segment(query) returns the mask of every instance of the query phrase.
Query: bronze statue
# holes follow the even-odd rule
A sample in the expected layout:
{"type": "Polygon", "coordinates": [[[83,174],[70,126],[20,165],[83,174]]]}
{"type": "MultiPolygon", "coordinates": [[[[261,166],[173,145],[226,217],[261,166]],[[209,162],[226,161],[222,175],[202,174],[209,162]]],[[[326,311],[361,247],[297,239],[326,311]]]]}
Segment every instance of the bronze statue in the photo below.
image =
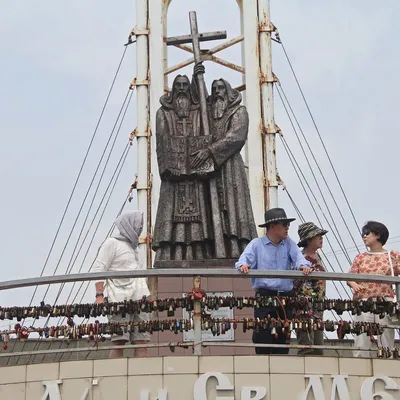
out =
{"type": "Polygon", "coordinates": [[[251,205],[249,190],[243,161],[240,152],[245,143],[248,132],[248,115],[245,107],[241,105],[241,94],[232,88],[228,82],[222,79],[213,82],[211,96],[208,96],[204,81],[204,67],[201,61],[200,41],[226,38],[226,32],[198,33],[196,12],[191,12],[189,16],[191,28],[191,35],[167,39],[167,45],[192,42],[195,65],[194,74],[191,84],[187,76],[178,75],[174,80],[171,93],[163,95],[160,100],[161,106],[156,115],[156,131],[157,153],[161,185],[159,203],[156,218],[152,248],[156,252],[155,267],[168,266],[190,266],[207,259],[210,266],[214,258],[217,262],[213,265],[229,264],[228,260],[237,259],[248,243],[257,236],[251,205]]]}
{"type": "MultiPolygon", "coordinates": [[[[171,93],[166,94],[160,98],[161,108],[157,111],[156,129],[158,162],[160,175],[162,180],[152,246],[156,253],[155,266],[160,266],[160,261],[202,260],[219,258],[216,254],[216,246],[223,246],[226,259],[238,259],[248,242],[257,236],[251,205],[246,173],[240,152],[245,143],[248,132],[248,115],[245,107],[241,105],[241,94],[222,78],[213,82],[211,94],[207,99],[207,111],[210,133],[205,136],[202,127],[196,79],[190,84],[188,77],[179,75],[174,80],[171,93]],[[216,213],[219,217],[223,235],[222,242],[216,242],[213,227],[213,217],[216,213]],[[217,201],[213,203],[210,194],[211,181],[216,181],[217,201]]],[[[205,69],[200,63],[196,65],[194,78],[205,69]]]]}

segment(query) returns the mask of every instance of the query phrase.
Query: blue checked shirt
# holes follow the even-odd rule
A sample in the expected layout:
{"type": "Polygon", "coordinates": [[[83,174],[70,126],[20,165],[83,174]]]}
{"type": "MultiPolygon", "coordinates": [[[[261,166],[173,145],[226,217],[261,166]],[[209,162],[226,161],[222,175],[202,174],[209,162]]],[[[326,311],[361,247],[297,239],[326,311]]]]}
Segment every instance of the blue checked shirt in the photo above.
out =
{"type": "MultiPolygon", "coordinates": [[[[289,270],[293,269],[297,270],[302,266],[311,266],[310,262],[306,260],[295,242],[290,238],[283,240],[276,247],[266,235],[260,238],[253,239],[247,246],[237,262],[235,264],[235,268],[237,269],[246,264],[251,265],[251,269],[282,270],[289,270]]],[[[252,285],[254,289],[265,289],[283,291],[289,291],[293,289],[293,279],[267,278],[252,278],[252,285]]]]}

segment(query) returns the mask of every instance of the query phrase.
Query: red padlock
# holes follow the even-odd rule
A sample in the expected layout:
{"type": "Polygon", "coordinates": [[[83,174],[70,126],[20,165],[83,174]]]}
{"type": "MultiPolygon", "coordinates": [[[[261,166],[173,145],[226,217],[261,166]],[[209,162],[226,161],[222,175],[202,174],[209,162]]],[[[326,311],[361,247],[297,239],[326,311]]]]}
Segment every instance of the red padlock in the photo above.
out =
{"type": "Polygon", "coordinates": [[[203,299],[206,295],[205,291],[203,289],[193,288],[192,291],[189,292],[188,295],[192,296],[194,299],[195,300],[199,301],[203,299]]]}
{"type": "Polygon", "coordinates": [[[5,350],[7,350],[8,346],[9,335],[8,332],[4,332],[6,333],[3,333],[2,337],[3,343],[4,341],[3,348],[5,350]]]}
{"type": "Polygon", "coordinates": [[[26,327],[22,327],[21,330],[21,339],[27,339],[29,335],[28,329],[26,327]]]}

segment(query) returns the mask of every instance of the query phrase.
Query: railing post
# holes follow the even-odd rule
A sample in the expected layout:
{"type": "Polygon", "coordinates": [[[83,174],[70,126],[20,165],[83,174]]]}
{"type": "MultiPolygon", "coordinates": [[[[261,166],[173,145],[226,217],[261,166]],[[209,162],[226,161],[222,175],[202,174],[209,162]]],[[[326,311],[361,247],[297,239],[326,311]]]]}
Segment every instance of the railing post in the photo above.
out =
{"type": "Polygon", "coordinates": [[[395,286],[396,301],[400,301],[400,283],[396,283],[395,286]]]}
{"type": "Polygon", "coordinates": [[[194,292],[193,300],[194,304],[193,305],[193,319],[194,341],[193,347],[194,355],[201,355],[201,341],[202,337],[201,332],[201,297],[196,295],[196,293],[200,293],[201,285],[201,280],[200,276],[193,277],[193,294],[194,292]]]}

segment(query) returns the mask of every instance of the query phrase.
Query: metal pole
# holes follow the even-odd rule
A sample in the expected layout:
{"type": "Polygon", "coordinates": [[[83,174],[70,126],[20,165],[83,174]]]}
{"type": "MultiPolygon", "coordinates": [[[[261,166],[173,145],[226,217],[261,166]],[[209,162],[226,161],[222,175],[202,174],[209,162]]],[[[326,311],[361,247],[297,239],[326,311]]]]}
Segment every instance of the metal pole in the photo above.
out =
{"type": "MultiPolygon", "coordinates": [[[[53,349],[49,349],[49,348],[30,351],[12,352],[4,352],[0,353],[0,358],[9,357],[17,357],[31,355],[35,355],[44,354],[48,355],[54,354],[56,355],[66,353],[94,352],[99,351],[105,351],[117,349],[121,349],[121,346],[95,346],[90,347],[77,348],[53,349]]],[[[161,348],[168,347],[173,350],[176,347],[180,347],[187,348],[193,345],[193,342],[169,342],[167,343],[145,343],[132,345],[130,344],[124,346],[124,349],[149,348],[161,348]]],[[[47,343],[57,343],[60,341],[55,341],[54,338],[42,342],[47,343]]],[[[64,342],[66,340],[60,340],[64,342]]]]}
{"type": "MultiPolygon", "coordinates": [[[[159,55],[166,53],[164,39],[167,33],[167,16],[168,3],[163,0],[151,0],[148,5],[149,7],[149,99],[150,109],[150,135],[149,139],[150,151],[150,156],[151,189],[149,211],[152,217],[148,219],[149,230],[148,235],[152,235],[156,217],[161,183],[160,177],[158,171],[158,167],[156,147],[156,114],[160,105],[159,100],[164,93],[164,88],[166,81],[164,77],[164,71],[166,64],[166,59],[159,55]]],[[[158,296],[158,281],[157,277],[148,278],[148,284],[152,299],[158,296]]],[[[151,243],[148,243],[148,256],[153,255],[151,247],[151,243]]],[[[152,263],[148,260],[148,268],[152,267],[152,263]]],[[[152,256],[151,261],[155,260],[152,256]]]]}
{"type": "Polygon", "coordinates": [[[310,349],[333,350],[333,351],[338,350],[352,351],[356,350],[367,351],[374,351],[374,349],[358,347],[346,346],[324,345],[309,345],[287,344],[267,344],[259,343],[235,342],[203,342],[203,347],[252,347],[250,348],[258,347],[263,348],[267,347],[276,348],[302,349],[310,349]]]}
{"type": "MultiPolygon", "coordinates": [[[[201,355],[201,343],[202,339],[201,326],[201,301],[194,296],[193,315],[193,321],[194,339],[194,343],[193,347],[194,355],[201,355]]],[[[193,285],[194,289],[200,289],[201,285],[201,279],[199,275],[193,279],[193,285]]]]}
{"type": "MultiPolygon", "coordinates": [[[[200,342],[198,347],[247,347],[251,348],[258,347],[287,348],[292,349],[315,349],[352,351],[356,350],[365,351],[374,351],[374,349],[348,346],[322,345],[308,345],[286,344],[258,344],[243,342],[200,342]]],[[[53,354],[55,355],[68,353],[77,353],[86,352],[90,353],[100,351],[107,351],[121,348],[121,346],[109,346],[103,346],[81,347],[60,349],[49,349],[49,348],[30,351],[14,352],[0,352],[0,358],[11,357],[17,357],[42,354],[49,355],[53,354]]],[[[123,349],[150,348],[168,348],[173,349],[177,347],[187,348],[194,345],[194,342],[170,342],[166,343],[147,343],[132,345],[125,345],[123,349]]],[[[52,337],[52,339],[44,341],[44,343],[55,343],[64,342],[63,339],[56,341],[52,337]]],[[[86,339],[82,339],[82,341],[86,341],[86,339]]]]}
{"type": "MultiPolygon", "coordinates": [[[[260,94],[260,65],[259,58],[258,5],[257,0],[238,0],[241,11],[242,33],[244,37],[242,49],[242,61],[245,68],[245,73],[243,83],[246,87],[245,96],[245,103],[249,116],[249,130],[246,145],[246,153],[245,161],[248,166],[248,181],[253,212],[256,220],[262,218],[266,207],[264,189],[264,172],[262,126],[260,94]]],[[[257,228],[259,237],[264,234],[264,228],[257,228]]]]}
{"type": "Polygon", "coordinates": [[[274,118],[274,94],[273,90],[274,78],[272,70],[272,47],[271,34],[274,28],[270,20],[270,0],[258,0],[259,36],[260,54],[261,88],[262,112],[264,136],[264,149],[265,193],[265,203],[266,209],[273,208],[278,206],[278,186],[276,160],[276,137],[277,129],[274,118]]]}
{"type": "MultiPolygon", "coordinates": [[[[221,214],[220,215],[218,194],[216,178],[212,178],[209,180],[210,190],[210,195],[212,207],[212,218],[213,230],[215,245],[215,258],[225,258],[226,256],[222,227],[221,214]]],[[[206,95],[204,77],[202,73],[197,74],[197,79],[199,94],[201,117],[204,135],[209,135],[210,133],[206,99],[206,95]]],[[[195,64],[201,63],[201,57],[198,33],[198,29],[196,16],[196,12],[191,11],[189,15],[191,30],[191,34],[193,42],[193,51],[195,64]]]]}
{"type": "MultiPolygon", "coordinates": [[[[138,209],[144,212],[144,225],[143,234],[147,238],[149,234],[147,221],[148,215],[148,192],[149,186],[148,175],[149,161],[148,163],[149,151],[148,145],[149,115],[148,72],[149,66],[148,41],[148,0],[136,0],[136,15],[137,21],[135,29],[136,41],[136,76],[137,104],[136,106],[137,112],[137,195],[138,209]]],[[[140,245],[142,254],[144,254],[148,257],[147,248],[149,244],[147,239],[146,242],[140,245]],[[147,250],[143,253],[143,247],[147,250]]]]}

